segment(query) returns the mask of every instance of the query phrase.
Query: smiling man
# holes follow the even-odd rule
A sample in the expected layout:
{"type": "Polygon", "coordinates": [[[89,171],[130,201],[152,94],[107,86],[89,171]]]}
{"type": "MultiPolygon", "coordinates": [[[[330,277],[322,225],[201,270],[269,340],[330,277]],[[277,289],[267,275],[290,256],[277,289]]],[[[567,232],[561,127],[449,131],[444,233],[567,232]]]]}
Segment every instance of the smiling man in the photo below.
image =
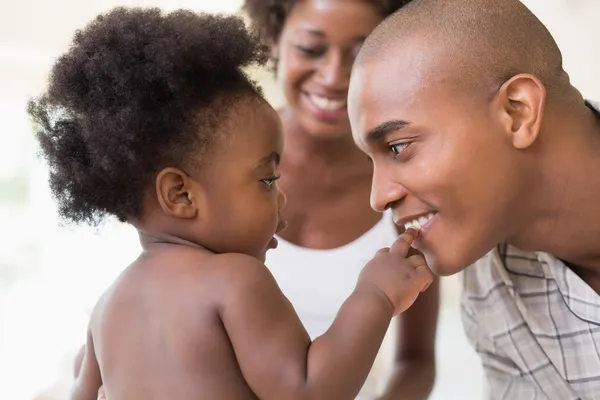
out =
{"type": "Polygon", "coordinates": [[[549,32],[523,4],[516,0],[415,0],[385,21],[371,34],[361,51],[353,69],[349,95],[349,111],[355,142],[374,162],[371,204],[378,211],[392,208],[397,223],[422,229],[415,246],[424,253],[430,266],[438,275],[450,275],[464,270],[463,318],[469,339],[482,358],[494,399],[600,399],[600,198],[600,120],[597,106],[584,100],[563,69],[561,53],[549,32]]]}

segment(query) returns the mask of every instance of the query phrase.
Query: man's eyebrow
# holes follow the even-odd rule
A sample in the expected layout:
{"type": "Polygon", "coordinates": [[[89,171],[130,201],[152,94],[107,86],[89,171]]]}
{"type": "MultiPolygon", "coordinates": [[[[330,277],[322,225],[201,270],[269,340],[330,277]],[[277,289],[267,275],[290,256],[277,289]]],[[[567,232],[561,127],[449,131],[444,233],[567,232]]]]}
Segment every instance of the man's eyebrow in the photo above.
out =
{"type": "Polygon", "coordinates": [[[279,165],[280,161],[280,157],[281,158],[279,153],[275,151],[273,151],[268,155],[264,157],[258,162],[257,167],[263,166],[268,164],[275,163],[275,165],[279,165]]]}
{"type": "Polygon", "coordinates": [[[388,133],[402,129],[411,124],[407,121],[401,120],[390,120],[380,124],[374,128],[370,130],[367,134],[367,141],[375,141],[380,139],[388,133]]]}

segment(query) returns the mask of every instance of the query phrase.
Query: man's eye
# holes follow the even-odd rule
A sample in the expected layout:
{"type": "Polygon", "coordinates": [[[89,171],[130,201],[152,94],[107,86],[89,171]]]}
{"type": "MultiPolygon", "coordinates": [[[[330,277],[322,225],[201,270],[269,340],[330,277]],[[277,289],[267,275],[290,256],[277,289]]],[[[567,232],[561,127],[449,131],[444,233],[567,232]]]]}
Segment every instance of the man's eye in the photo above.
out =
{"type": "Polygon", "coordinates": [[[404,151],[405,150],[410,146],[411,142],[405,142],[401,143],[397,143],[389,146],[390,150],[395,154],[397,155],[404,151]]]}

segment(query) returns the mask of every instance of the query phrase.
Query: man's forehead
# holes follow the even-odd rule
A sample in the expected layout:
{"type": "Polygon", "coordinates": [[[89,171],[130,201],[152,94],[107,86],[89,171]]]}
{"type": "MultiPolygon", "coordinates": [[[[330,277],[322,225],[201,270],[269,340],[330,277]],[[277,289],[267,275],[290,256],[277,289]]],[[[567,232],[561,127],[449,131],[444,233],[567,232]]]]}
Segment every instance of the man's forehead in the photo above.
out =
{"type": "Polygon", "coordinates": [[[408,120],[410,111],[422,100],[423,92],[427,89],[417,74],[410,78],[391,64],[378,61],[372,63],[364,64],[357,68],[352,81],[349,96],[349,110],[354,136],[361,136],[366,135],[368,131],[387,120],[408,120]]]}
{"type": "Polygon", "coordinates": [[[383,102],[384,96],[387,102],[391,97],[403,102],[409,100],[416,93],[422,92],[432,80],[436,80],[444,73],[440,71],[434,72],[434,66],[424,61],[422,57],[411,57],[411,52],[401,52],[397,54],[388,54],[379,59],[373,58],[356,66],[352,73],[351,90],[357,92],[351,94],[361,101],[383,102]]]}

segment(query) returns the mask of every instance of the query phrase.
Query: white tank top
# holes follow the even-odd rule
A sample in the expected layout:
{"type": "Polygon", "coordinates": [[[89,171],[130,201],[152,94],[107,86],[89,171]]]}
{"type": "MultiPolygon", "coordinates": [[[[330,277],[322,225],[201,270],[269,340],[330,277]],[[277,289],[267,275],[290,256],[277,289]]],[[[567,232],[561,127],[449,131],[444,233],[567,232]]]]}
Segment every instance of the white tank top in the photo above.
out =
{"type": "MultiPolygon", "coordinates": [[[[368,231],[354,241],[338,248],[326,250],[309,249],[295,245],[278,237],[278,248],[267,253],[266,264],[274,276],[280,288],[293,305],[312,339],[322,334],[328,329],[342,304],[353,291],[359,274],[366,263],[373,258],[376,251],[383,247],[389,247],[397,237],[397,232],[392,220],[390,212],[386,212],[381,220],[368,231]]],[[[374,365],[357,399],[364,400],[371,400],[377,397],[389,375],[393,362],[395,324],[391,324],[374,365]]]]}

